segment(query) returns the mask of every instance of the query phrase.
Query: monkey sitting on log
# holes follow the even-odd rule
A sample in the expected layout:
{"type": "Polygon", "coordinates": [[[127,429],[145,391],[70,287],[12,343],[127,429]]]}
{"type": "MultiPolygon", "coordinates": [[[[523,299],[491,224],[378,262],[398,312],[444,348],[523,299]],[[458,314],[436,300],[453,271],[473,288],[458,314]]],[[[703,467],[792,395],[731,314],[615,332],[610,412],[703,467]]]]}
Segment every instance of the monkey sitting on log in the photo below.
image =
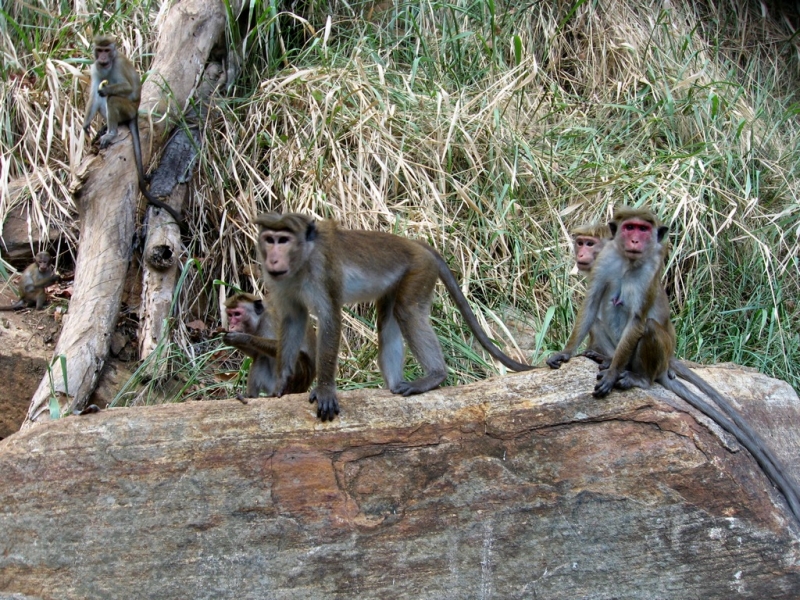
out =
{"type": "Polygon", "coordinates": [[[36,254],[34,258],[35,262],[31,264],[23,271],[17,292],[19,299],[10,305],[0,307],[0,311],[18,310],[35,305],[37,310],[41,310],[46,302],[46,295],[45,288],[61,279],[59,274],[55,273],[52,259],[48,252],[43,251],[36,254]]]}
{"type": "Polygon", "coordinates": [[[650,210],[618,208],[609,224],[612,238],[593,263],[588,290],[571,335],[563,351],[551,355],[546,361],[549,366],[556,369],[571,358],[590,330],[604,343],[608,343],[613,350],[610,364],[601,369],[593,394],[597,398],[606,396],[613,388],[628,389],[634,386],[648,388],[656,381],[708,416],[737,439],[751,454],[786,499],[793,514],[800,522],[800,493],[796,484],[787,477],[781,464],[759,436],[714,388],[674,358],[676,335],[670,316],[669,302],[661,280],[668,245],[664,240],[667,230],[650,210]],[[668,374],[670,368],[715,401],[724,414],[668,374]]]}
{"type": "Polygon", "coordinates": [[[496,348],[480,326],[444,259],[431,247],[424,243],[381,232],[339,229],[334,220],[317,221],[307,215],[267,213],[257,216],[256,223],[260,226],[258,248],[271,301],[276,311],[279,341],[276,382],[273,393],[279,396],[284,393],[299,351],[310,312],[318,317],[317,348],[317,387],[310,393],[310,402],[317,401],[317,416],[323,420],[332,420],[339,411],[335,380],[342,325],[341,311],[344,304],[376,301],[380,369],[389,391],[406,396],[433,390],[445,380],[447,371],[439,341],[429,321],[434,285],[441,278],[476,338],[489,354],[511,370],[520,371],[534,368],[515,361],[496,348]],[[411,382],[403,379],[404,353],[403,337],[424,371],[424,376],[411,382]]]}
{"type": "MultiPolygon", "coordinates": [[[[263,393],[271,394],[275,387],[278,346],[271,307],[260,298],[252,294],[239,293],[232,296],[225,302],[229,331],[223,337],[223,342],[240,350],[252,359],[247,381],[247,396],[253,398],[263,393]]],[[[306,328],[299,354],[286,386],[286,393],[302,393],[308,390],[315,376],[314,354],[316,347],[316,336],[310,322],[306,328]]]]}
{"type": "Polygon", "coordinates": [[[105,148],[113,142],[118,132],[118,124],[127,124],[130,130],[140,190],[149,203],[168,212],[183,232],[185,224],[179,212],[169,205],[155,198],[148,189],[144,172],[138,126],[138,111],[140,102],[141,82],[139,74],[131,61],[117,50],[115,38],[101,34],[94,39],[94,61],[91,68],[91,79],[89,95],[83,129],[88,133],[94,117],[99,111],[107,123],[107,131],[100,139],[100,147],[105,148]]]}

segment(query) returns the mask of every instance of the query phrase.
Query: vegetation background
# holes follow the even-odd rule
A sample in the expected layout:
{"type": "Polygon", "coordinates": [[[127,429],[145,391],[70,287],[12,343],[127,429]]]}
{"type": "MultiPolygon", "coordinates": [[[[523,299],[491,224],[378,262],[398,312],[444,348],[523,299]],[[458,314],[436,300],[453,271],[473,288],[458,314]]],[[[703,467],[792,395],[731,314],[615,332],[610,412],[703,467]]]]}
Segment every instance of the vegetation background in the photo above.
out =
{"type": "MultiPolygon", "coordinates": [[[[307,211],[352,227],[379,229],[426,240],[439,248],[461,280],[484,324],[508,351],[535,363],[563,344],[573,323],[582,285],[573,274],[569,227],[609,217],[615,204],[649,205],[671,226],[672,251],[666,277],[679,339],[678,357],[704,363],[732,361],[783,379],[800,389],[798,296],[800,52],[795,7],[746,0],[562,2],[467,0],[379,3],[341,0],[296,2],[253,0],[238,20],[231,15],[230,42],[243,48],[240,72],[211,111],[203,132],[205,144],[194,180],[190,228],[171,341],[153,359],[166,363],[174,377],[142,386],[143,369],[118,396],[117,403],[136,403],[233,394],[243,379],[220,376],[232,367],[217,337],[192,335],[186,323],[200,319],[212,329],[218,324],[226,283],[246,290],[260,289],[253,256],[253,214],[267,210],[307,211]]],[[[84,79],[93,34],[110,31],[145,76],[167,1],[82,2],[80,13],[70,1],[5,1],[0,4],[0,148],[0,221],[21,208],[34,232],[63,231],[61,262],[78,254],[77,207],[67,188],[71,172],[89,149],[82,133],[84,79]]],[[[472,381],[497,371],[473,345],[456,310],[440,287],[433,317],[451,368],[450,384],[472,381]]],[[[372,311],[349,310],[339,376],[343,387],[379,385],[372,311]]]]}

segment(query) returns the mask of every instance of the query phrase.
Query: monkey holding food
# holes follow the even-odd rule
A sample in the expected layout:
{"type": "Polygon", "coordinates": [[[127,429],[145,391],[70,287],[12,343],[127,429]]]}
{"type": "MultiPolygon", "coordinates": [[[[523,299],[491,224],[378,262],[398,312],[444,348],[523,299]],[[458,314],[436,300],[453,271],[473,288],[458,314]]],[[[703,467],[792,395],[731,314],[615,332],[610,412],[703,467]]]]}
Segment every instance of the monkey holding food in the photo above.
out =
{"type": "Polygon", "coordinates": [[[668,244],[665,238],[668,229],[648,209],[617,208],[609,226],[612,238],[589,266],[591,272],[588,289],[571,335],[563,351],[551,355],[547,360],[549,367],[556,369],[571,358],[589,332],[593,333],[594,345],[604,349],[612,349],[609,362],[602,364],[593,395],[600,398],[609,394],[612,389],[648,388],[656,381],[711,418],[732,435],[748,450],[786,499],[795,517],[800,521],[800,490],[784,473],[784,468],[759,436],[715,389],[674,357],[676,334],[670,316],[669,301],[661,281],[668,244]],[[711,398],[725,415],[670,375],[670,369],[711,398]]]}
{"type": "Polygon", "coordinates": [[[310,402],[317,401],[317,414],[323,421],[332,420],[339,411],[335,380],[342,327],[342,308],[345,304],[376,301],[380,368],[389,391],[405,396],[426,392],[439,386],[446,379],[447,371],[440,343],[429,321],[434,287],[440,278],[479,342],[496,359],[511,370],[520,371],[534,368],[515,361],[496,348],[480,326],[444,259],[431,247],[424,243],[381,232],[340,229],[334,220],[318,221],[308,215],[268,213],[257,216],[256,222],[260,228],[257,244],[271,303],[275,307],[278,333],[277,376],[273,394],[284,394],[302,345],[310,311],[318,317],[316,354],[317,386],[310,394],[310,402]],[[425,374],[414,381],[404,380],[404,337],[425,374]]]}
{"type": "MultiPolygon", "coordinates": [[[[275,387],[278,344],[274,324],[274,317],[272,307],[259,297],[249,293],[238,293],[228,298],[225,303],[229,330],[223,337],[223,342],[240,350],[252,359],[247,381],[246,393],[249,398],[257,397],[262,393],[271,394],[275,387]]],[[[286,388],[286,393],[302,393],[308,390],[315,376],[315,363],[316,338],[312,325],[308,323],[300,350],[286,388]]]]}
{"type": "Polygon", "coordinates": [[[31,306],[35,306],[37,310],[41,310],[46,302],[46,295],[45,288],[60,280],[60,275],[55,272],[52,259],[49,253],[44,251],[36,254],[33,262],[23,271],[17,292],[19,299],[10,305],[0,307],[0,311],[17,310],[31,306]]]}
{"type": "Polygon", "coordinates": [[[111,36],[99,35],[94,40],[94,61],[91,68],[91,81],[83,129],[88,133],[93,119],[99,111],[107,123],[107,131],[100,139],[100,147],[105,148],[113,142],[118,132],[118,125],[127,124],[130,130],[140,190],[149,203],[168,212],[183,230],[186,226],[180,214],[172,207],[154,197],[148,189],[144,172],[138,126],[138,113],[141,91],[141,79],[134,65],[128,58],[118,51],[115,39],[111,36]]]}

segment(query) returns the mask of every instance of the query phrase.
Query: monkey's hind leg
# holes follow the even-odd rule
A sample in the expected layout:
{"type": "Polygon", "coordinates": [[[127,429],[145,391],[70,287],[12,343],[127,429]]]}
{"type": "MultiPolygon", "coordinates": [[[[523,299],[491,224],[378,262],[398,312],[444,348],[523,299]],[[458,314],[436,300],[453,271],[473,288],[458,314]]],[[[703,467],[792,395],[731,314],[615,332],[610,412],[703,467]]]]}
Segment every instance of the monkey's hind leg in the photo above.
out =
{"type": "Polygon", "coordinates": [[[412,354],[423,368],[425,375],[413,381],[401,381],[396,392],[405,396],[422,393],[436,388],[446,379],[447,371],[442,350],[438,339],[432,327],[429,316],[430,312],[430,300],[407,307],[400,303],[399,298],[394,313],[403,335],[407,340],[412,354]]]}

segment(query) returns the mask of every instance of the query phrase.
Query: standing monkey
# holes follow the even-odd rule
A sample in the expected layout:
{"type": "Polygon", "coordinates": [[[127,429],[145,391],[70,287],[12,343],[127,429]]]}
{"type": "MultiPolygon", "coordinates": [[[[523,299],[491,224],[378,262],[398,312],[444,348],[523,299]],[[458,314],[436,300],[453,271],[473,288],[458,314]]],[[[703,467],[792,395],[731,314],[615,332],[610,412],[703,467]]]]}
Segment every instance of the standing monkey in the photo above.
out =
{"type": "Polygon", "coordinates": [[[338,229],[335,221],[329,220],[318,222],[305,214],[261,214],[255,221],[260,227],[258,249],[278,321],[279,343],[275,395],[283,394],[299,351],[310,311],[318,317],[317,348],[317,387],[310,393],[310,402],[317,401],[317,415],[323,420],[332,420],[339,411],[335,380],[342,325],[341,311],[344,304],[376,301],[380,370],[390,391],[407,396],[432,390],[443,382],[447,374],[443,353],[429,319],[435,283],[441,278],[464,318],[480,343],[493,357],[510,369],[520,371],[533,368],[513,360],[496,348],[480,326],[449,267],[436,251],[424,243],[381,232],[338,229]],[[403,337],[424,371],[424,376],[414,381],[403,380],[404,352],[403,337]]]}
{"type": "Polygon", "coordinates": [[[42,310],[46,301],[45,288],[61,279],[59,274],[55,273],[52,259],[49,253],[43,251],[36,254],[34,258],[35,262],[31,264],[23,271],[17,292],[19,299],[11,305],[0,307],[1,311],[16,310],[35,305],[37,310],[42,310]]]}
{"type": "Polygon", "coordinates": [[[547,365],[556,369],[571,358],[590,330],[604,343],[614,349],[611,363],[600,374],[593,393],[595,397],[604,397],[614,388],[627,389],[634,386],[648,388],[656,381],[708,416],[737,439],[750,453],[784,496],[795,517],[800,521],[800,489],[783,474],[783,467],[757,434],[715,389],[674,358],[676,335],[670,316],[669,302],[661,281],[667,247],[664,240],[667,230],[650,210],[618,208],[609,224],[612,238],[594,262],[588,290],[572,333],[563,351],[552,355],[547,360],[547,365]],[[670,366],[678,375],[697,386],[699,390],[712,398],[725,414],[701,398],[669,375],[670,366]]]}
{"type": "Polygon", "coordinates": [[[88,133],[94,117],[99,111],[107,123],[107,131],[100,139],[100,147],[105,148],[113,142],[118,132],[118,125],[127,123],[130,130],[140,190],[149,203],[168,212],[183,231],[185,224],[180,214],[172,207],[154,197],[148,189],[143,166],[138,125],[138,110],[140,102],[141,82],[139,74],[131,61],[117,50],[115,38],[99,34],[94,40],[94,61],[92,65],[90,89],[83,129],[88,133]]]}
{"type": "MultiPolygon", "coordinates": [[[[246,392],[248,397],[257,397],[262,393],[272,393],[275,387],[276,377],[276,364],[278,349],[273,312],[270,305],[257,296],[245,293],[238,293],[228,299],[225,303],[230,331],[223,336],[223,342],[236,348],[251,357],[252,361],[248,375],[246,392]]],[[[314,354],[316,347],[316,336],[309,322],[297,360],[286,387],[286,393],[302,393],[308,390],[315,376],[314,354]]]]}

